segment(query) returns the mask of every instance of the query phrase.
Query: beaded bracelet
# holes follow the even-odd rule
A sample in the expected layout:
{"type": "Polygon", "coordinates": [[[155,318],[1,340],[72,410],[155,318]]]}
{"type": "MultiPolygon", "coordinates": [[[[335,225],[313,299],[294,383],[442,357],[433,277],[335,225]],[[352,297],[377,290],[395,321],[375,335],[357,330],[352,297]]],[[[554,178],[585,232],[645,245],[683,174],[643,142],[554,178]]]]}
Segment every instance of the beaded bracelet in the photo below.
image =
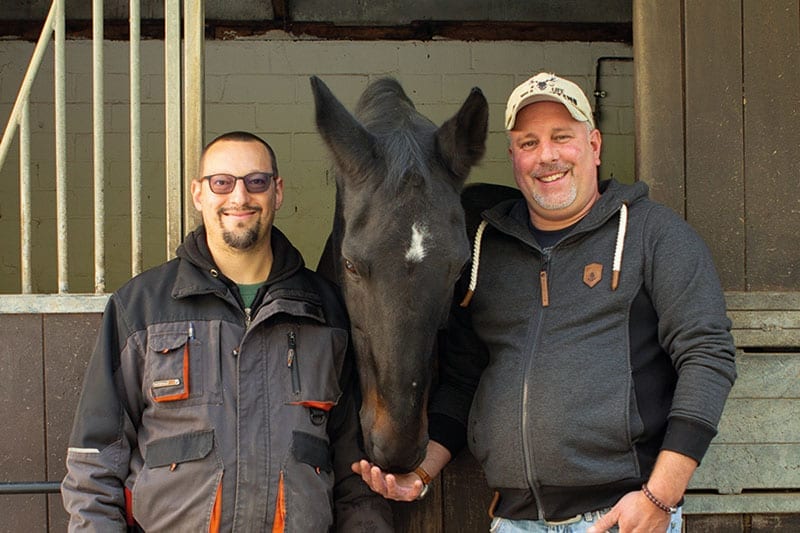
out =
{"type": "Polygon", "coordinates": [[[678,509],[676,506],[669,506],[664,503],[654,496],[650,491],[646,484],[643,484],[641,489],[647,498],[656,506],[663,511],[667,513],[672,514],[676,513],[678,509]]]}

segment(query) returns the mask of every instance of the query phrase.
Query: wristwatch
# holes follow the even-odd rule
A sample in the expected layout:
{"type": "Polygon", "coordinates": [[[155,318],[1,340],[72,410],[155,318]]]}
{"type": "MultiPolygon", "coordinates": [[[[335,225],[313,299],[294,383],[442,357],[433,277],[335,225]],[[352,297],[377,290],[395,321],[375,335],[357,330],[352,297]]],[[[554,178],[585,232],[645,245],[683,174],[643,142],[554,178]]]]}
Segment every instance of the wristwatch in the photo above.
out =
{"type": "Polygon", "coordinates": [[[432,480],[431,476],[420,466],[417,466],[414,471],[420,478],[423,484],[422,490],[416,499],[421,501],[427,494],[429,492],[430,484],[432,480]]]}

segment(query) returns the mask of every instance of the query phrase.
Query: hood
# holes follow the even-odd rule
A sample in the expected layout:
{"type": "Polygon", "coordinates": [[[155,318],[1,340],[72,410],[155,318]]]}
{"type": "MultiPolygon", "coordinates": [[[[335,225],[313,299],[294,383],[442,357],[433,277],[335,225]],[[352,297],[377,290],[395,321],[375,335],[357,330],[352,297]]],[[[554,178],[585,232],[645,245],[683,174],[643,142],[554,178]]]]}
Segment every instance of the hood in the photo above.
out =
{"type": "MultiPolygon", "coordinates": [[[[645,182],[637,182],[632,185],[624,185],[612,179],[599,182],[598,186],[601,195],[589,212],[576,225],[571,234],[591,230],[602,225],[612,216],[619,213],[619,219],[612,271],[612,291],[617,289],[621,268],[621,263],[627,224],[627,211],[629,206],[638,201],[648,197],[649,188],[645,182]]],[[[481,242],[484,231],[490,223],[499,229],[526,242],[531,242],[533,238],[528,227],[528,210],[524,199],[515,199],[505,201],[482,213],[482,220],[476,232],[473,242],[473,250],[472,265],[468,289],[460,305],[467,308],[476,289],[479,269],[481,242]]]]}
{"type": "MultiPolygon", "coordinates": [[[[176,251],[177,257],[188,266],[193,266],[195,271],[199,270],[203,275],[191,275],[186,268],[182,268],[173,291],[173,296],[177,298],[203,292],[218,292],[222,290],[219,284],[221,282],[230,288],[237,285],[220,271],[214,261],[207,243],[205,227],[201,225],[188,235],[176,251]]],[[[273,254],[273,264],[265,286],[269,286],[290,277],[304,267],[304,261],[300,253],[280,230],[273,226],[270,235],[273,254]]]]}

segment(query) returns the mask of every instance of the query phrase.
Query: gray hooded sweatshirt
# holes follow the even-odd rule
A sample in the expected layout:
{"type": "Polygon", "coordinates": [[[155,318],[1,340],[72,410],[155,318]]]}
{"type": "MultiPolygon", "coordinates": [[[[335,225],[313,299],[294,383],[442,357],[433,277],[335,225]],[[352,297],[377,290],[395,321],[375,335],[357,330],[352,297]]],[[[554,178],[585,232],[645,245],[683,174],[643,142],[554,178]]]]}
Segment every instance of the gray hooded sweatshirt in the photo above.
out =
{"type": "Polygon", "coordinates": [[[629,186],[609,181],[600,183],[601,196],[589,213],[566,235],[550,248],[543,249],[532,234],[525,200],[509,200],[482,214],[485,222],[474,280],[474,294],[467,308],[454,306],[448,333],[448,345],[441,364],[441,383],[431,403],[431,438],[441,443],[458,442],[457,428],[468,429],[468,445],[483,467],[489,485],[501,494],[494,514],[510,518],[559,520],[612,505],[625,493],[638,489],[648,478],[660,449],[673,450],[700,461],[715,433],[726,398],[735,378],[734,348],[723,293],[709,251],[696,232],[670,209],[647,199],[647,186],[641,182],[629,186]]]}

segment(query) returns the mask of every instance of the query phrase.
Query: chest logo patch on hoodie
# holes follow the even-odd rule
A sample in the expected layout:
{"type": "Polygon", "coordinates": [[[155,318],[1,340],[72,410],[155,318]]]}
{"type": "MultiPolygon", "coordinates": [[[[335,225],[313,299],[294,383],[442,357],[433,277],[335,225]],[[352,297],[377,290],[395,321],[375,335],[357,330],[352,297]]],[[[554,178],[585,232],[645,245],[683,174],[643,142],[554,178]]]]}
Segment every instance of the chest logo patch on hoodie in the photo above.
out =
{"type": "Polygon", "coordinates": [[[583,277],[583,281],[588,287],[592,288],[599,283],[602,279],[602,275],[603,265],[599,263],[592,263],[585,266],[584,271],[583,277]]]}

